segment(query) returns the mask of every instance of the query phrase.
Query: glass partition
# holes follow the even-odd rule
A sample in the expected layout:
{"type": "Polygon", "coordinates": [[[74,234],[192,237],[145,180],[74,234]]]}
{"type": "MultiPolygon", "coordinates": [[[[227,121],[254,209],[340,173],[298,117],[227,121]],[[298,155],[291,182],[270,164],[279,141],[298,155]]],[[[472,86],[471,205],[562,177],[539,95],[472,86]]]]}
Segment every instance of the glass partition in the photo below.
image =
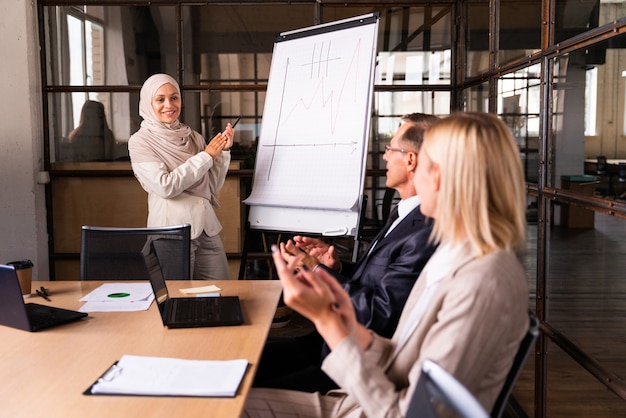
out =
{"type": "Polygon", "coordinates": [[[500,0],[500,6],[499,33],[498,42],[499,46],[498,53],[498,65],[503,65],[507,62],[533,54],[541,49],[542,11],[542,0],[528,0],[524,1],[514,0],[500,0]]]}
{"type": "Polygon", "coordinates": [[[359,7],[336,7],[324,5],[322,11],[323,21],[328,22],[378,11],[380,17],[378,39],[377,70],[375,83],[381,85],[450,85],[451,59],[451,10],[449,6],[376,7],[369,8],[359,7]]]}
{"type": "Polygon", "coordinates": [[[620,174],[620,163],[626,163],[626,139],[625,132],[626,124],[624,106],[626,94],[626,86],[623,63],[626,55],[621,45],[626,45],[626,35],[621,35],[609,41],[604,41],[593,46],[597,50],[604,50],[605,60],[597,61],[588,55],[588,47],[553,59],[554,74],[553,79],[554,88],[553,97],[554,106],[553,129],[555,137],[552,183],[557,187],[564,187],[562,181],[569,176],[592,176],[597,182],[587,192],[593,195],[610,199],[624,200],[622,184],[626,174],[620,174]]]}
{"type": "Polygon", "coordinates": [[[527,196],[526,221],[527,221],[526,248],[521,257],[521,261],[525,271],[528,280],[529,292],[529,309],[536,313],[536,303],[538,268],[537,262],[539,229],[538,216],[538,198],[533,196],[527,196]]]}
{"type": "Polygon", "coordinates": [[[626,377],[626,363],[620,360],[623,356],[623,347],[609,342],[626,340],[626,330],[623,319],[626,318],[626,307],[623,302],[623,296],[626,292],[626,282],[622,279],[626,266],[626,220],[580,208],[577,212],[570,211],[567,225],[553,226],[550,230],[548,242],[548,255],[549,263],[547,275],[548,293],[548,320],[551,325],[588,355],[597,361],[604,367],[622,378],[626,377]],[[579,320],[585,318],[584,323],[579,320]]]}
{"type": "Polygon", "coordinates": [[[49,112],[48,116],[50,155],[50,163],[89,162],[124,161],[129,160],[127,144],[129,137],[139,128],[138,103],[139,97],[138,93],[124,93],[83,92],[79,93],[48,93],[49,112]],[[71,103],[79,105],[79,115],[74,115],[67,103],[71,103]]]}
{"type": "Polygon", "coordinates": [[[553,106],[551,155],[549,185],[562,190],[563,194],[548,202],[549,224],[547,239],[547,320],[559,332],[604,369],[623,378],[626,372],[619,348],[610,342],[623,340],[626,336],[621,318],[626,317],[621,261],[626,259],[626,220],[593,208],[601,204],[624,203],[626,188],[620,180],[620,163],[626,162],[626,146],[624,142],[625,86],[623,71],[625,36],[621,35],[607,41],[602,41],[552,59],[552,100],[553,106]],[[602,54],[589,53],[602,50],[602,54]],[[584,321],[571,319],[584,317],[584,321]]]}
{"type": "Polygon", "coordinates": [[[375,84],[394,85],[392,84],[423,85],[450,84],[451,54],[451,50],[447,50],[439,52],[379,52],[377,59],[378,64],[375,84]]]}
{"type": "Polygon", "coordinates": [[[44,6],[44,18],[47,65],[47,85],[91,86],[138,85],[155,72],[167,72],[176,75],[176,45],[175,26],[162,26],[161,18],[167,16],[176,17],[175,7],[166,6],[146,6],[142,7],[118,6],[44,6]]]}
{"type": "MultiPolygon", "coordinates": [[[[272,52],[275,41],[280,33],[314,25],[314,5],[310,3],[285,5],[271,4],[241,6],[237,5],[218,5],[186,6],[182,7],[183,29],[183,58],[185,62],[184,81],[185,85],[220,83],[237,84],[241,85],[266,83],[268,78],[272,52]],[[289,16],[289,19],[276,19],[276,16],[289,16]]],[[[173,19],[171,25],[175,27],[173,19]]]]}
{"type": "Polygon", "coordinates": [[[467,111],[484,112],[488,112],[489,108],[489,82],[484,82],[486,83],[479,84],[463,90],[463,97],[462,101],[463,105],[463,110],[467,111]]]}
{"type": "Polygon", "coordinates": [[[489,69],[489,42],[490,24],[489,19],[490,13],[488,0],[470,0],[467,5],[466,51],[465,60],[466,64],[465,73],[466,77],[471,77],[481,74],[489,69]]]}
{"type": "Polygon", "coordinates": [[[624,7],[623,2],[619,2],[592,0],[555,0],[555,43],[558,43],[599,26],[601,3],[603,11],[603,24],[609,22],[610,9],[620,8],[624,12],[624,7]],[[610,5],[616,2],[617,6],[610,5]]]}
{"type": "Polygon", "coordinates": [[[503,76],[498,79],[498,114],[511,130],[519,147],[523,162],[526,181],[532,183],[538,183],[539,163],[539,117],[541,104],[540,99],[541,86],[540,79],[541,65],[537,64],[503,76]]]}
{"type": "MultiPolygon", "coordinates": [[[[227,123],[241,116],[235,140],[247,167],[254,163],[254,149],[259,132],[274,43],[279,33],[315,25],[315,3],[243,5],[234,4],[177,6],[47,6],[43,8],[44,34],[48,59],[47,84],[51,91],[49,105],[51,162],[108,161],[127,158],[127,152],[120,151],[128,137],[139,128],[136,93],[144,80],[154,73],[163,72],[178,78],[182,73],[184,106],[181,120],[210,138],[227,123]],[[104,115],[100,120],[100,125],[108,125],[115,140],[117,152],[86,155],[71,147],[70,133],[80,125],[82,109],[86,102],[101,102],[104,115]],[[110,87],[110,91],[85,91],[89,86],[110,87]],[[275,19],[274,16],[289,16],[289,19],[275,19]]],[[[388,85],[418,86],[424,90],[395,93],[381,91],[374,99],[373,114],[394,115],[416,112],[448,114],[451,94],[427,91],[429,85],[450,86],[452,63],[451,7],[430,5],[392,8],[383,7],[322,5],[320,16],[323,23],[375,12],[380,14],[376,73],[373,81],[383,89],[388,85]]],[[[387,132],[392,129],[383,118],[377,128],[387,132]]],[[[110,136],[103,126],[104,135],[110,136]]]]}
{"type": "MultiPolygon", "coordinates": [[[[548,364],[546,380],[546,417],[608,417],[621,415],[624,411],[624,400],[619,397],[609,390],[584,369],[560,347],[554,343],[550,342],[546,350],[546,363],[548,364]]],[[[533,409],[524,408],[529,412],[533,409]]]]}
{"type": "Polygon", "coordinates": [[[594,1],[590,0],[586,1],[583,7],[576,7],[574,6],[583,2],[576,3],[574,0],[558,0],[556,4],[562,7],[565,5],[569,6],[570,15],[565,21],[571,23],[572,20],[579,22],[578,27],[584,26],[584,22],[588,22],[588,27],[592,28],[612,23],[616,20],[626,16],[626,2],[619,0],[611,1],[607,0],[603,1],[594,1]],[[597,18],[597,25],[594,24],[597,18]]]}

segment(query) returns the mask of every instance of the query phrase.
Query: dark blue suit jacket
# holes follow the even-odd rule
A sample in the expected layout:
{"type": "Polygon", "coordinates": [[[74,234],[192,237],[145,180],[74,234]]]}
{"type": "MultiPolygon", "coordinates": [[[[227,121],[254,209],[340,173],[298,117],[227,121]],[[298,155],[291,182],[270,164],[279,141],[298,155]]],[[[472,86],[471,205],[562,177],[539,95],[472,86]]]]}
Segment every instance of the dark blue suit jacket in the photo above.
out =
{"type": "MultiPolygon", "coordinates": [[[[420,213],[419,206],[414,209],[385,237],[379,240],[372,250],[368,249],[356,263],[342,263],[341,275],[332,271],[324,266],[320,265],[341,282],[350,295],[355,309],[358,321],[381,336],[391,337],[397,326],[401,313],[415,282],[426,263],[435,250],[435,246],[429,245],[428,241],[432,228],[432,219],[427,219],[420,213]]],[[[298,365],[298,371],[284,374],[267,386],[309,391],[319,391],[323,393],[338,386],[321,369],[319,364],[298,365]]],[[[319,360],[323,360],[330,351],[327,345],[322,340],[321,355],[319,360]]],[[[278,353],[290,358],[293,353],[292,349],[289,354],[278,353]]],[[[259,385],[264,386],[268,382],[264,382],[259,385]]]]}
{"type": "Polygon", "coordinates": [[[350,295],[355,308],[357,320],[368,328],[385,337],[391,337],[396,328],[401,313],[410,292],[421,271],[436,248],[427,242],[431,232],[433,220],[425,218],[417,206],[385,237],[378,242],[370,253],[369,247],[356,264],[342,263],[342,273],[332,273],[343,285],[350,295]]]}

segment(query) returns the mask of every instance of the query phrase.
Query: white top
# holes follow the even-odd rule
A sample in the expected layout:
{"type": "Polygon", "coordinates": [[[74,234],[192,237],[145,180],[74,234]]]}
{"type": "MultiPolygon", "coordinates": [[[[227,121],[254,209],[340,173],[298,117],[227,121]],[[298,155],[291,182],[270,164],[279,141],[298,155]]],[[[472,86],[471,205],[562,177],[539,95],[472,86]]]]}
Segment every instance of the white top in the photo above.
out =
{"type": "Polygon", "coordinates": [[[422,271],[422,276],[420,280],[426,280],[426,285],[416,304],[415,304],[401,333],[396,346],[395,352],[399,351],[417,327],[433,295],[437,289],[442,279],[448,275],[453,264],[452,262],[464,246],[460,245],[454,248],[449,244],[443,244],[430,259],[422,271]]]}

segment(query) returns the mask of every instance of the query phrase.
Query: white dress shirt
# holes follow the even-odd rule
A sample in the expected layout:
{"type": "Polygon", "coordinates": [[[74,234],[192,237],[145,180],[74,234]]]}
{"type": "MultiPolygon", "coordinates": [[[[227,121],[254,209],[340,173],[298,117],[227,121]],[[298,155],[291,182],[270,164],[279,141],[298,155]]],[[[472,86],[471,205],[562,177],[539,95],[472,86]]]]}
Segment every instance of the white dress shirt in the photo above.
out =
{"type": "Polygon", "coordinates": [[[420,195],[416,195],[402,200],[397,204],[398,210],[398,217],[390,227],[388,231],[386,232],[385,237],[414,209],[421,203],[420,195]]]}
{"type": "MultiPolygon", "coordinates": [[[[397,204],[398,214],[398,218],[396,219],[385,233],[384,237],[386,237],[407,215],[421,203],[421,198],[417,195],[402,200],[397,204]]],[[[367,253],[369,255],[376,246],[378,241],[383,238],[379,238],[379,239],[373,242],[369,249],[367,253]]]]}

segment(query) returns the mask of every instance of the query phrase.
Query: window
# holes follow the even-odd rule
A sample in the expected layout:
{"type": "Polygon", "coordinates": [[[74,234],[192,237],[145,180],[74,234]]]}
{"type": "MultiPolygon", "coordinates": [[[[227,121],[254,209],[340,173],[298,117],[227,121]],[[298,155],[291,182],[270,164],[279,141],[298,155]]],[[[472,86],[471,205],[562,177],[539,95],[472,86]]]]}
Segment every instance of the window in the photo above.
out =
{"type": "Polygon", "coordinates": [[[597,67],[595,67],[586,71],[585,94],[585,136],[593,136],[597,135],[596,115],[597,109],[597,87],[598,71],[597,67]]]}

